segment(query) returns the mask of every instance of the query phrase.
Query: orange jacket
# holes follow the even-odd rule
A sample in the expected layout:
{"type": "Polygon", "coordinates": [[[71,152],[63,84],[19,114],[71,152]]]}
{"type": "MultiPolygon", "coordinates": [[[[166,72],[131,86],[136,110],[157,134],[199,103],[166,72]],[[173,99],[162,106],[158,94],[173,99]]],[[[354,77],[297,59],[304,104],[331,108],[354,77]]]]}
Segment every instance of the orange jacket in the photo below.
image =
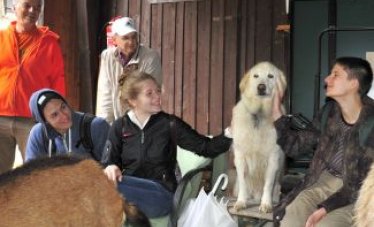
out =
{"type": "Polygon", "coordinates": [[[21,61],[19,58],[19,50],[15,32],[15,21],[5,30],[0,30],[0,116],[32,117],[28,105],[30,97],[33,92],[42,88],[50,88],[59,92],[60,94],[65,95],[64,69],[63,58],[59,42],[59,36],[48,29],[48,27],[41,27],[37,28],[42,32],[38,45],[34,45],[35,50],[31,51],[29,55],[25,55],[21,61]]]}

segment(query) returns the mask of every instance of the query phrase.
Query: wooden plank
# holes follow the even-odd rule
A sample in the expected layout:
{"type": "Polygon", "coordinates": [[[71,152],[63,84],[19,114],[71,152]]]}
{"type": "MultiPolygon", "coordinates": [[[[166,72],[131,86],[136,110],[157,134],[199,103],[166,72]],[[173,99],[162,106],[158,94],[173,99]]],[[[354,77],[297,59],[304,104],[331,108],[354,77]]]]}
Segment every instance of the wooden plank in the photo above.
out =
{"type": "MultiPolygon", "coordinates": [[[[289,73],[290,66],[289,55],[288,56],[289,50],[289,40],[290,36],[289,32],[284,30],[285,31],[278,31],[273,33],[273,38],[272,43],[273,45],[272,62],[283,71],[286,77],[288,82],[290,82],[289,73]]],[[[275,28],[279,25],[283,25],[288,23],[288,20],[285,7],[283,4],[275,0],[273,0],[273,23],[275,28]]],[[[290,94],[287,89],[285,101],[286,111],[290,113],[290,94]]]]}
{"type": "Polygon", "coordinates": [[[262,2],[259,0],[250,0],[252,1],[248,1],[247,7],[247,32],[247,39],[246,37],[247,43],[246,50],[247,54],[245,71],[249,70],[254,64],[256,60],[255,58],[257,49],[256,48],[256,42],[255,44],[256,36],[256,29],[257,9],[256,11],[257,2],[262,2]]]}
{"type": "Polygon", "coordinates": [[[71,106],[75,109],[80,109],[80,90],[79,83],[80,85],[78,67],[77,61],[78,63],[78,53],[76,52],[77,46],[77,41],[76,36],[69,35],[78,33],[76,29],[77,19],[75,5],[75,0],[73,3],[71,0],[63,1],[45,0],[45,6],[44,21],[45,25],[50,27],[50,29],[60,35],[60,43],[64,60],[65,77],[66,95],[67,100],[71,106]],[[61,20],[61,18],[66,18],[65,20],[61,20]]]}
{"type": "Polygon", "coordinates": [[[188,67],[183,67],[183,119],[187,122],[195,129],[196,117],[196,65],[197,31],[197,2],[186,2],[185,5],[185,20],[189,22],[184,24],[184,55],[183,64],[188,67]]]}
{"type": "Polygon", "coordinates": [[[79,78],[80,84],[84,85],[84,89],[80,89],[80,100],[81,100],[79,109],[85,112],[93,113],[92,90],[92,77],[86,76],[91,74],[90,55],[89,36],[88,19],[87,4],[87,0],[75,1],[76,6],[76,10],[75,14],[77,15],[77,27],[78,31],[80,31],[77,35],[78,46],[77,50],[78,50],[79,74],[79,78]]]}
{"type": "Polygon", "coordinates": [[[181,2],[196,1],[194,2],[201,1],[205,1],[203,0],[149,0],[147,1],[153,4],[162,3],[176,3],[181,2]]]}
{"type": "Polygon", "coordinates": [[[209,113],[210,117],[209,128],[209,134],[217,134],[221,132],[223,128],[223,75],[223,68],[224,60],[223,62],[224,39],[223,41],[224,33],[224,0],[215,0],[212,6],[212,31],[211,54],[211,73],[210,88],[211,86],[210,95],[210,108],[209,113]]]}
{"type": "Polygon", "coordinates": [[[212,0],[207,0],[198,3],[198,23],[197,52],[197,90],[198,94],[197,103],[196,128],[200,133],[204,134],[208,134],[209,127],[209,104],[210,76],[210,54],[211,30],[211,14],[212,0]]]}
{"type": "Polygon", "coordinates": [[[162,46],[162,39],[161,35],[162,31],[162,5],[160,4],[153,4],[151,7],[152,22],[151,27],[151,47],[159,52],[162,57],[161,44],[162,46]]]}
{"type": "Polygon", "coordinates": [[[130,17],[135,20],[136,24],[137,31],[140,31],[140,21],[141,9],[141,5],[142,1],[140,0],[129,0],[129,17],[130,17]]]}
{"type": "Polygon", "coordinates": [[[234,210],[234,205],[236,201],[236,198],[230,198],[230,200],[228,204],[228,210],[230,214],[235,216],[242,217],[249,219],[254,218],[262,220],[273,221],[273,214],[271,213],[264,213],[259,211],[259,206],[258,202],[250,201],[246,208],[238,211],[235,208],[234,210]]]}
{"type": "MultiPolygon", "coordinates": [[[[98,6],[99,14],[97,19],[97,24],[95,23],[89,23],[93,26],[98,25],[99,31],[98,29],[98,33],[93,33],[97,35],[90,35],[98,38],[98,53],[100,54],[107,46],[106,32],[106,28],[107,22],[111,20],[111,18],[115,17],[116,13],[116,0],[108,0],[104,2],[99,0],[96,1],[99,2],[99,8],[98,6]]],[[[99,67],[98,64],[97,67],[99,67]]]]}
{"type": "Polygon", "coordinates": [[[238,42],[238,12],[237,14],[238,6],[238,0],[225,0],[225,19],[224,50],[224,78],[223,115],[223,127],[227,127],[231,124],[232,110],[236,102],[237,78],[236,80],[237,70],[237,58],[238,48],[237,50],[238,42]]]}
{"type": "Polygon", "coordinates": [[[129,0],[116,0],[116,7],[115,5],[116,11],[116,16],[129,16],[129,0]]]}
{"type": "MultiPolygon", "coordinates": [[[[98,77],[99,64],[99,60],[98,56],[100,56],[101,49],[99,49],[100,45],[98,42],[98,37],[90,34],[98,34],[101,27],[96,26],[99,24],[100,6],[100,0],[91,0],[89,4],[87,4],[87,9],[88,15],[87,22],[88,29],[89,51],[89,55],[91,75],[90,79],[92,88],[90,92],[90,97],[86,98],[83,98],[83,100],[91,100],[92,108],[93,112],[96,108],[96,92],[98,77]]],[[[84,77],[87,77],[88,74],[84,74],[84,77]]]]}
{"type": "Polygon", "coordinates": [[[143,0],[142,5],[141,13],[140,26],[140,37],[141,43],[145,44],[144,45],[149,47],[150,46],[151,22],[151,5],[147,0],[143,0]]]}
{"type": "Polygon", "coordinates": [[[267,61],[271,60],[272,46],[272,34],[275,29],[272,25],[273,25],[272,20],[272,15],[271,4],[272,0],[263,0],[258,2],[257,9],[258,16],[256,19],[256,36],[255,40],[256,54],[255,58],[257,63],[261,61],[267,61]]]}
{"type": "MultiPolygon", "coordinates": [[[[248,53],[247,52],[247,27],[248,29],[247,23],[247,19],[249,15],[247,14],[248,10],[247,6],[249,1],[243,0],[241,1],[240,2],[240,6],[238,10],[239,16],[239,25],[238,29],[239,29],[238,33],[239,37],[238,49],[239,55],[239,71],[238,75],[240,80],[242,74],[243,76],[247,69],[246,66],[246,61],[248,53]]],[[[237,98],[239,98],[239,94],[240,93],[236,92],[237,98]]]]}
{"type": "MultiPolygon", "coordinates": [[[[175,41],[176,30],[175,26],[176,10],[176,3],[168,3],[163,5],[163,16],[162,47],[163,59],[162,64],[163,74],[163,78],[164,94],[173,94],[175,90],[174,86],[175,62],[175,41]]],[[[162,103],[163,109],[169,113],[174,113],[174,95],[163,95],[162,99],[162,103]]]]}
{"type": "MultiPolygon", "coordinates": [[[[272,52],[272,57],[271,61],[278,67],[286,73],[286,68],[287,60],[286,60],[284,55],[285,51],[285,38],[288,34],[288,33],[281,31],[277,31],[279,32],[273,32],[272,43],[273,47],[272,52]]],[[[285,4],[276,0],[273,0],[272,7],[273,15],[272,28],[274,29],[279,25],[288,23],[287,22],[287,17],[285,9],[285,4]]]]}
{"type": "MultiPolygon", "coordinates": [[[[184,39],[184,4],[186,3],[177,3],[176,16],[176,32],[175,67],[175,79],[174,102],[175,100],[174,107],[174,112],[177,116],[182,117],[183,117],[183,113],[182,109],[183,105],[183,67],[184,67],[183,63],[183,59],[184,45],[183,47],[184,39]]],[[[169,95],[174,95],[172,94],[166,94],[169,95]]]]}

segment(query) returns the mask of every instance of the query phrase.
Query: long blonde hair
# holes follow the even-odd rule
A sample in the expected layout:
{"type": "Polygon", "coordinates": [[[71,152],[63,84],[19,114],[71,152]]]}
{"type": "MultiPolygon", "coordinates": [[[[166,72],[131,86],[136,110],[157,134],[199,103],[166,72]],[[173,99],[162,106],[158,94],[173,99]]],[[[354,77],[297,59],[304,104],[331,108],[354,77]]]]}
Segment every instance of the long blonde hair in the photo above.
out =
{"type": "MultiPolygon", "coordinates": [[[[158,87],[160,87],[155,78],[150,75],[146,73],[141,71],[136,70],[132,72],[125,78],[124,77],[123,83],[120,90],[120,98],[119,96],[122,105],[131,108],[131,104],[130,104],[129,100],[134,99],[136,99],[140,92],[141,92],[141,88],[140,84],[146,80],[150,80],[154,82],[158,87]]],[[[125,108],[126,111],[129,108],[125,108]]]]}

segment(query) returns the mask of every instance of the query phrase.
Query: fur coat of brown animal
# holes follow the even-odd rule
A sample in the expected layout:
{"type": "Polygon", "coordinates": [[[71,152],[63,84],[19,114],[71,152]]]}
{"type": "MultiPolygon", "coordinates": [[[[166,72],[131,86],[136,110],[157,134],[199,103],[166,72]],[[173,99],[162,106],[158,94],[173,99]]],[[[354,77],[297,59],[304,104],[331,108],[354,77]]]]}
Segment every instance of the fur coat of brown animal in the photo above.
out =
{"type": "Polygon", "coordinates": [[[137,212],[128,205],[117,191],[113,183],[109,181],[98,164],[92,160],[69,157],[57,156],[50,158],[40,159],[34,160],[12,171],[0,175],[0,226],[15,226],[19,227],[28,226],[48,227],[53,226],[75,226],[120,227],[127,215],[132,220],[137,220],[140,222],[139,226],[150,226],[148,221],[145,217],[139,217],[137,212]]]}
{"type": "MultiPolygon", "coordinates": [[[[291,125],[290,118],[286,117],[282,117],[275,122],[278,136],[278,144],[282,147],[284,152],[289,156],[295,156],[301,152],[316,147],[314,155],[307,174],[303,181],[281,200],[281,201],[274,209],[273,213],[275,222],[277,222],[283,218],[285,212],[285,208],[301,191],[315,183],[326,166],[328,160],[330,160],[335,151],[338,133],[336,123],[341,116],[340,109],[335,101],[330,101],[325,105],[333,105],[330,109],[325,129],[323,135],[321,132],[321,125],[322,110],[313,122],[313,126],[310,130],[298,131],[292,130],[290,126],[291,125]]],[[[320,204],[329,212],[333,210],[353,203],[356,201],[360,187],[369,170],[370,166],[374,159],[374,131],[372,130],[362,147],[359,142],[359,131],[361,126],[365,124],[370,116],[374,114],[374,101],[367,97],[363,97],[363,103],[364,105],[361,111],[359,119],[352,129],[352,131],[346,143],[343,164],[343,185],[341,189],[332,195],[320,204]]]]}

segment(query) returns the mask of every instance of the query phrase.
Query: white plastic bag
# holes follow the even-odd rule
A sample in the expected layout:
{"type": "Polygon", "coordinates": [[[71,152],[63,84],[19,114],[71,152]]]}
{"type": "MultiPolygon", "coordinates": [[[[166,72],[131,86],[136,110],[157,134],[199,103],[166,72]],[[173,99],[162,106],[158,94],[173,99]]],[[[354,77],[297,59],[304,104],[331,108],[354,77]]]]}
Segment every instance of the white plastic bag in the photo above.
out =
{"type": "Polygon", "coordinates": [[[212,191],[207,195],[202,187],[197,198],[189,201],[178,220],[178,227],[229,227],[237,227],[238,225],[233,219],[230,215],[227,210],[227,203],[222,200],[218,201],[214,195],[222,179],[224,180],[222,191],[226,188],[228,181],[228,176],[225,174],[221,174],[218,178],[216,182],[212,191]]]}

